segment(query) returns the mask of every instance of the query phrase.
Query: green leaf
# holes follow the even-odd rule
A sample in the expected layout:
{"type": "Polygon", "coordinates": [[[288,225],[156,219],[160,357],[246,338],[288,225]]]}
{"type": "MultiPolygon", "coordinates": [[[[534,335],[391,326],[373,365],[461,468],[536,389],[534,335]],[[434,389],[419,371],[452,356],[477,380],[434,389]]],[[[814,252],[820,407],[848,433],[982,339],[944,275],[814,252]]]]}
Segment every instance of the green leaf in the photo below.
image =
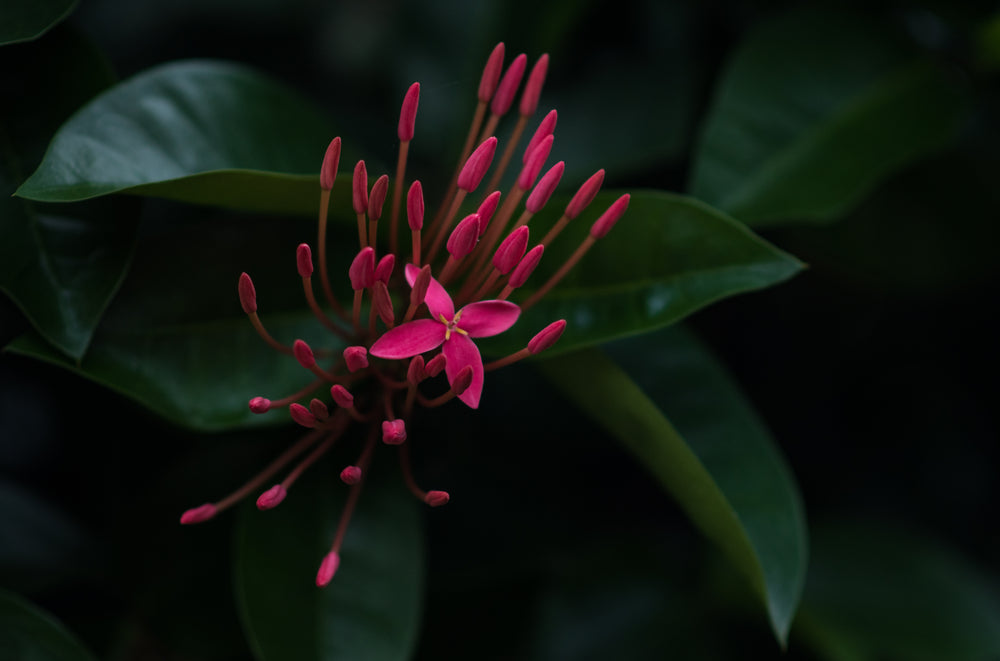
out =
{"type": "Polygon", "coordinates": [[[10,44],[36,39],[67,17],[76,6],[78,0],[5,0],[0,6],[0,45],[10,44]]]}
{"type": "Polygon", "coordinates": [[[284,211],[289,200],[301,196],[302,204],[315,204],[317,175],[324,151],[333,134],[326,120],[302,96],[255,71],[239,65],[214,61],[187,61],[162,65],[119,84],[80,110],[57,132],[40,167],[17,191],[18,196],[42,201],[75,201],[123,191],[205,204],[232,205],[247,209],[284,211]]]}
{"type": "MultiPolygon", "coordinates": [[[[526,310],[512,330],[483,345],[492,354],[502,354],[521,349],[534,334],[556,319],[567,319],[567,330],[552,351],[563,352],[664,327],[721,298],[773,285],[794,275],[803,267],[797,260],[762,240],[740,223],[694,199],[662,192],[640,191],[632,194],[628,211],[608,235],[596,243],[579,264],[538,305],[526,310]]],[[[560,267],[588,233],[592,223],[620,193],[601,193],[585,213],[573,221],[548,249],[524,290],[511,298],[516,302],[524,301],[531,289],[539,287],[560,267]]],[[[531,224],[532,236],[540,238],[565,207],[566,200],[553,199],[531,224]]]]}
{"type": "Polygon", "coordinates": [[[357,659],[385,661],[409,659],[417,640],[423,593],[423,549],[419,510],[397,471],[381,469],[395,457],[376,456],[370,478],[365,482],[344,539],[339,570],[329,585],[319,589],[313,581],[321,560],[328,553],[349,488],[331,475],[315,475],[326,466],[315,468],[276,510],[264,512],[246,506],[240,519],[235,552],[235,577],[242,618],[257,658],[263,661],[333,661],[357,659]]]}
{"type": "Polygon", "coordinates": [[[954,661],[989,659],[1000,657],[1000,603],[995,576],[984,575],[956,553],[938,543],[870,520],[822,527],[814,537],[813,560],[800,614],[793,633],[829,661],[869,661],[892,659],[915,661],[946,659],[954,661]]]}
{"type": "Polygon", "coordinates": [[[721,546],[736,566],[751,580],[767,611],[777,638],[784,642],[801,594],[807,559],[807,541],[801,499],[791,474],[768,432],[724,370],[692,337],[675,328],[646,338],[622,342],[609,348],[614,360],[594,349],[540,362],[538,367],[582,410],[621,440],[660,481],[706,536],[721,546]]]}
{"type": "Polygon", "coordinates": [[[833,220],[849,210],[888,174],[950,143],[967,113],[968,90],[954,72],[914,54],[911,46],[871,19],[842,11],[797,10],[766,23],[750,34],[733,57],[719,85],[696,151],[691,186],[692,194],[750,224],[792,220],[833,220]]]}
{"type": "Polygon", "coordinates": [[[96,657],[88,651],[58,622],[52,616],[12,593],[0,589],[0,658],[21,661],[96,661],[96,657]]]}

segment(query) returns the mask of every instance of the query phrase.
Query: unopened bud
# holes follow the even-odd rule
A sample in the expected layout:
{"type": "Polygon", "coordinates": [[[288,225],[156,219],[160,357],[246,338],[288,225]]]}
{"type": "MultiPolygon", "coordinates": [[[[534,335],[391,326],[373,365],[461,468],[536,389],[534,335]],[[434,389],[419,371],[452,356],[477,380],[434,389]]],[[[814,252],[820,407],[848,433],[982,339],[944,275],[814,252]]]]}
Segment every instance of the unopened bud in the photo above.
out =
{"type": "Polygon", "coordinates": [[[563,333],[567,324],[566,320],[559,320],[550,324],[531,339],[528,344],[528,351],[532,354],[537,354],[548,349],[556,343],[563,333]]]}
{"type": "Polygon", "coordinates": [[[376,181],[371,190],[367,211],[370,221],[378,221],[381,217],[382,211],[387,194],[389,177],[383,174],[376,181]]]}
{"type": "Polygon", "coordinates": [[[540,142],[529,155],[519,176],[517,182],[518,187],[525,191],[530,190],[544,165],[550,153],[554,140],[554,135],[549,135],[540,142]]]}
{"type": "Polygon", "coordinates": [[[355,213],[360,214],[366,213],[368,206],[368,196],[367,173],[366,166],[364,160],[359,160],[355,167],[352,182],[352,202],[355,213]]]}
{"type": "Polygon", "coordinates": [[[310,369],[317,364],[313,352],[307,343],[300,339],[297,339],[293,344],[293,354],[303,368],[310,369]]]}
{"type": "Polygon", "coordinates": [[[198,507],[187,510],[180,516],[180,523],[186,525],[204,522],[210,520],[216,515],[218,510],[214,504],[207,503],[198,507]]]}
{"type": "Polygon", "coordinates": [[[376,281],[373,287],[373,302],[377,313],[382,322],[388,326],[395,322],[394,312],[390,294],[385,283],[381,281],[376,281]]]}
{"type": "Polygon", "coordinates": [[[533,214],[538,213],[545,205],[548,201],[558,185],[563,175],[565,168],[565,163],[560,161],[547,171],[542,177],[529,196],[525,204],[526,209],[533,214]]]}
{"type": "Polygon", "coordinates": [[[423,356],[417,355],[412,358],[408,366],[407,375],[408,382],[413,385],[417,385],[426,378],[425,362],[423,356]]]}
{"type": "Polygon", "coordinates": [[[345,484],[350,485],[358,484],[361,480],[362,474],[362,470],[359,466],[348,466],[343,469],[340,474],[340,478],[345,484]]]}
{"type": "Polygon", "coordinates": [[[325,403],[315,397],[310,401],[309,410],[318,421],[326,420],[329,416],[329,410],[325,403]]]}
{"type": "Polygon", "coordinates": [[[457,182],[457,187],[467,192],[475,191],[491,165],[494,157],[497,145],[497,138],[492,136],[483,141],[470,156],[460,172],[457,182]]]}
{"type": "Polygon", "coordinates": [[[511,271],[518,263],[524,255],[527,248],[529,237],[529,230],[527,226],[521,226],[512,232],[501,243],[496,252],[493,258],[493,265],[500,273],[505,275],[511,271]]]}
{"type": "Polygon", "coordinates": [[[248,315],[257,312],[256,292],[250,276],[245,272],[240,275],[238,286],[239,299],[244,313],[248,315]]]}
{"type": "Polygon", "coordinates": [[[303,278],[310,278],[313,272],[313,268],[311,250],[308,244],[303,243],[298,246],[296,256],[299,275],[303,278]]]}
{"type": "Polygon", "coordinates": [[[451,389],[456,396],[461,396],[471,386],[473,379],[473,369],[471,365],[467,365],[460,370],[451,383],[451,389]]]}
{"type": "Polygon", "coordinates": [[[382,422],[382,434],[383,442],[390,445],[399,445],[406,441],[407,436],[405,426],[405,422],[401,419],[387,420],[382,422]]]}
{"type": "Polygon", "coordinates": [[[409,226],[412,231],[418,231],[422,229],[425,210],[424,199],[422,189],[422,185],[419,180],[415,180],[411,185],[407,195],[407,217],[409,226]]]}
{"type": "Polygon", "coordinates": [[[368,367],[367,350],[364,346],[352,346],[344,349],[343,354],[348,370],[352,373],[368,367]]]}
{"type": "Polygon", "coordinates": [[[408,142],[414,137],[415,129],[415,123],[419,99],[420,86],[419,82],[414,82],[407,91],[402,104],[398,126],[398,137],[401,142],[408,142]]]}
{"type": "Polygon", "coordinates": [[[249,408],[252,413],[261,414],[270,410],[271,403],[269,399],[262,397],[254,397],[249,402],[249,408]]]}
{"type": "Polygon", "coordinates": [[[504,43],[500,42],[495,47],[491,53],[484,68],[479,87],[478,94],[478,98],[481,102],[486,103],[490,102],[497,88],[502,71],[505,51],[504,43]]]}
{"type": "Polygon", "coordinates": [[[338,570],[340,562],[340,558],[338,553],[332,551],[324,557],[316,576],[316,586],[321,587],[326,586],[332,579],[338,570]]]}
{"type": "Polygon", "coordinates": [[[526,68],[527,58],[526,54],[521,54],[513,61],[504,74],[492,99],[490,110],[493,115],[502,116],[507,112],[512,104],[526,68]]]}
{"type": "Polygon", "coordinates": [[[412,285],[410,300],[411,305],[417,306],[423,303],[431,281],[431,269],[430,265],[424,265],[419,271],[412,285]]]}
{"type": "Polygon", "coordinates": [[[300,425],[307,428],[314,428],[316,425],[316,418],[309,410],[300,404],[294,403],[289,406],[290,414],[293,420],[300,425]]]}
{"type": "Polygon", "coordinates": [[[540,96],[547,72],[549,60],[548,54],[543,54],[536,63],[530,73],[520,100],[519,109],[520,115],[530,117],[536,111],[540,96]]]}
{"type": "Polygon", "coordinates": [[[255,504],[259,510],[268,510],[274,508],[284,500],[287,495],[286,489],[281,484],[276,484],[259,496],[255,504]]]}
{"type": "Polygon", "coordinates": [[[338,169],[341,150],[341,137],[335,137],[329,144],[324,157],[320,175],[320,182],[321,188],[328,191],[332,189],[334,184],[338,169]]]}
{"type": "Polygon", "coordinates": [[[445,369],[447,361],[443,353],[439,353],[430,360],[426,362],[425,369],[428,376],[432,378],[437,376],[445,369]]]}
{"type": "Polygon", "coordinates": [[[545,138],[554,133],[558,117],[557,111],[553,109],[543,118],[535,132],[529,141],[522,156],[522,163],[526,163],[530,155],[534,150],[545,138]]]}
{"type": "Polygon", "coordinates": [[[603,182],[605,174],[605,169],[600,169],[593,175],[584,182],[575,194],[567,206],[564,213],[568,218],[573,219],[577,217],[592,201],[599,191],[603,182]]]}
{"type": "Polygon", "coordinates": [[[448,492],[440,490],[433,490],[426,493],[424,500],[426,504],[432,507],[437,507],[442,506],[448,503],[450,499],[450,496],[448,492]]]}
{"type": "Polygon", "coordinates": [[[335,403],[342,408],[352,408],[354,405],[354,399],[352,394],[343,386],[339,384],[335,384],[330,388],[331,395],[335,403]]]}
{"type": "Polygon", "coordinates": [[[509,276],[508,285],[515,289],[521,287],[537,266],[544,252],[544,246],[540,244],[531,249],[518,264],[509,276]]]}
{"type": "Polygon", "coordinates": [[[379,261],[374,271],[374,280],[379,281],[383,283],[388,284],[395,265],[395,255],[392,253],[388,253],[379,261]]]}
{"type": "Polygon", "coordinates": [[[480,238],[485,233],[490,222],[498,206],[501,195],[500,191],[494,191],[483,200],[476,212],[480,217],[480,238]]]}
{"type": "Polygon", "coordinates": [[[357,255],[352,262],[349,268],[349,275],[352,287],[356,291],[370,287],[374,283],[375,259],[375,253],[373,247],[364,247],[357,255]]]}
{"type": "Polygon", "coordinates": [[[603,238],[612,228],[616,222],[620,219],[627,209],[630,199],[630,194],[625,194],[619,198],[595,221],[590,230],[591,236],[596,239],[603,238]]]}
{"type": "Polygon", "coordinates": [[[460,259],[470,254],[475,247],[479,237],[479,225],[480,219],[478,214],[471,214],[460,221],[450,236],[446,244],[447,251],[456,259],[460,259]]]}

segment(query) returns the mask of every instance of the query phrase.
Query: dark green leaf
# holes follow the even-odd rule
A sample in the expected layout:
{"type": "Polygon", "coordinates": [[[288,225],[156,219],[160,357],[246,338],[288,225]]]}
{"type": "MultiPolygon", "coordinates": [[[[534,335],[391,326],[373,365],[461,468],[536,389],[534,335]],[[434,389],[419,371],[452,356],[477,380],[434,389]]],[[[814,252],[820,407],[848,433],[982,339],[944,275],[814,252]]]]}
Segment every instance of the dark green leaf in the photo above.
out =
{"type": "Polygon", "coordinates": [[[677,328],[638,340],[625,341],[609,348],[617,363],[595,349],[538,363],[543,372],[584,411],[621,440],[662,483],[707,537],[717,542],[754,585],[765,606],[778,639],[784,641],[797,606],[805,575],[807,544],[801,500],[794,479],[769,434],[725,372],[699,344],[677,328]]]}
{"type": "Polygon", "coordinates": [[[330,584],[319,589],[313,581],[321,560],[329,550],[349,488],[331,475],[315,475],[330,465],[315,468],[306,483],[296,486],[282,505],[273,511],[260,512],[248,507],[243,510],[236,545],[236,582],[242,617],[256,655],[262,661],[334,661],[360,659],[383,661],[408,659],[417,641],[423,593],[423,552],[421,526],[416,501],[403,484],[401,476],[392,468],[394,456],[376,456],[370,479],[366,480],[342,547],[340,568],[330,584]]]}
{"type": "Polygon", "coordinates": [[[0,658],[15,661],[97,661],[95,657],[82,646],[62,625],[45,612],[12,593],[0,589],[0,658]]]}
{"type": "Polygon", "coordinates": [[[77,4],[77,0],[5,0],[0,6],[0,45],[32,40],[39,37],[70,14],[77,4]]]}
{"type": "Polygon", "coordinates": [[[791,12],[763,25],[750,34],[734,56],[718,88],[696,152],[691,191],[696,196],[746,222],[756,225],[771,221],[836,219],[860,200],[889,173],[944,146],[954,138],[967,110],[968,92],[955,73],[919,57],[891,31],[867,18],[849,13],[808,9],[791,12]]]}
{"type": "Polygon", "coordinates": [[[926,539],[875,522],[855,523],[824,527],[814,536],[814,554],[801,612],[793,633],[830,661],[874,661],[878,660],[935,661],[942,658],[957,661],[989,659],[1000,657],[1000,600],[995,577],[986,576],[952,551],[926,539]]]}
{"type": "MultiPolygon", "coordinates": [[[[207,204],[234,205],[247,209],[286,210],[289,184],[297,192],[308,179],[288,175],[309,175],[314,183],[327,145],[333,134],[326,121],[308,102],[293,91],[252,70],[238,65],[213,61],[188,61],[163,65],[125,81],[94,100],[75,115],[56,134],[41,166],[16,192],[23,198],[48,201],[73,201],[123,191],[207,204]]],[[[315,204],[317,187],[313,184],[298,204],[315,204]]]]}

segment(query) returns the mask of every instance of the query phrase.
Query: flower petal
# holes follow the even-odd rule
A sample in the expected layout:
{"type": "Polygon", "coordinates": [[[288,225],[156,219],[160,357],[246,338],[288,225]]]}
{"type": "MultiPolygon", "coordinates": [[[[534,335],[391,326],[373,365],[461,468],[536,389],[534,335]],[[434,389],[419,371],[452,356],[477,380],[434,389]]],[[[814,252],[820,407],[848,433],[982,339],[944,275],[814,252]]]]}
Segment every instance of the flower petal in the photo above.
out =
{"type": "Polygon", "coordinates": [[[467,332],[470,337],[487,337],[499,334],[510,328],[518,319],[520,312],[519,306],[508,301],[494,300],[473,302],[461,309],[458,327],[467,332]]]}
{"type": "Polygon", "coordinates": [[[422,319],[403,324],[392,329],[383,334],[369,349],[370,354],[381,358],[396,359],[408,358],[433,349],[441,345],[445,338],[447,326],[439,321],[428,319],[422,319]]]}
{"type": "Polygon", "coordinates": [[[471,339],[458,333],[452,333],[450,339],[444,343],[442,351],[447,359],[445,369],[449,384],[453,381],[461,370],[468,365],[472,365],[473,373],[472,383],[459,398],[472,409],[478,408],[484,382],[484,368],[479,350],[471,339]]]}
{"type": "MultiPolygon", "coordinates": [[[[434,319],[438,319],[443,314],[448,321],[452,320],[455,312],[453,302],[450,296],[444,288],[436,279],[432,277],[428,289],[425,299],[425,302],[434,319]]],[[[405,274],[408,284],[412,287],[421,269],[411,263],[408,263],[405,268],[405,274]]]]}

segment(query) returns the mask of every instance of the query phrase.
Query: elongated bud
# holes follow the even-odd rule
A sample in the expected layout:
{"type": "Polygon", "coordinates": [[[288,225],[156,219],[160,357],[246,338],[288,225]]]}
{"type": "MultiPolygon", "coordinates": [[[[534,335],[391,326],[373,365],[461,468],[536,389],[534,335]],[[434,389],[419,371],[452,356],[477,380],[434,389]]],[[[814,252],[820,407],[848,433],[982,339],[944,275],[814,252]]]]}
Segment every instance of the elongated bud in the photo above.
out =
{"type": "Polygon", "coordinates": [[[503,42],[499,42],[494,48],[490,55],[484,68],[479,87],[478,94],[478,98],[481,102],[486,103],[490,102],[497,88],[502,71],[505,52],[505,47],[503,42]]]}
{"type": "Polygon", "coordinates": [[[483,200],[476,213],[480,216],[480,238],[484,234],[498,206],[501,195],[500,191],[494,191],[483,200]]]}
{"type": "Polygon", "coordinates": [[[434,490],[427,492],[424,500],[426,504],[432,507],[437,507],[442,506],[448,503],[450,499],[448,492],[439,490],[434,490]]]}
{"type": "Polygon", "coordinates": [[[423,303],[432,277],[430,265],[424,265],[418,274],[415,279],[411,290],[410,301],[411,305],[417,306],[423,303]]]}
{"type": "Polygon", "coordinates": [[[180,523],[184,525],[194,524],[204,522],[214,518],[218,511],[215,505],[207,503],[198,507],[187,510],[180,516],[180,523]]]}
{"type": "Polygon", "coordinates": [[[371,287],[375,279],[374,273],[375,269],[375,253],[373,247],[367,247],[362,249],[354,259],[349,269],[349,275],[352,287],[356,291],[371,287]]]}
{"type": "Polygon", "coordinates": [[[366,213],[368,206],[368,195],[367,172],[364,160],[359,160],[355,167],[353,177],[353,206],[355,213],[360,214],[366,213]]]}
{"type": "Polygon", "coordinates": [[[378,263],[374,271],[374,280],[383,283],[388,284],[395,265],[395,256],[392,252],[384,256],[378,263]]]}
{"type": "Polygon", "coordinates": [[[269,399],[262,397],[254,397],[249,402],[249,408],[252,413],[261,414],[270,410],[271,403],[269,399]]]}
{"type": "Polygon", "coordinates": [[[354,405],[354,399],[352,394],[343,386],[339,384],[335,384],[330,388],[331,395],[335,403],[342,408],[352,408],[354,405]]]}
{"type": "Polygon", "coordinates": [[[412,231],[418,231],[422,229],[425,210],[424,199],[422,189],[422,185],[419,180],[415,180],[411,185],[407,195],[407,217],[409,226],[412,231]]]}
{"type": "Polygon", "coordinates": [[[309,369],[316,365],[316,361],[313,352],[307,343],[300,339],[297,339],[293,344],[293,354],[298,361],[304,368],[309,369]]]}
{"type": "Polygon", "coordinates": [[[407,372],[407,379],[410,384],[417,385],[426,378],[425,363],[424,359],[420,354],[412,358],[409,364],[407,372]]]}
{"type": "Polygon", "coordinates": [[[238,286],[238,291],[241,305],[245,314],[251,314],[257,312],[256,292],[250,276],[245,272],[240,275],[238,286]]]}
{"type": "Polygon", "coordinates": [[[329,418],[329,410],[325,403],[318,399],[314,398],[310,401],[309,410],[317,420],[322,421],[329,418]]]}
{"type": "Polygon", "coordinates": [[[329,191],[334,185],[338,169],[341,150],[341,137],[335,137],[329,144],[324,157],[320,175],[320,184],[322,189],[329,191]]]}
{"type": "Polygon", "coordinates": [[[286,489],[281,484],[276,484],[259,496],[256,503],[257,508],[262,511],[272,509],[281,503],[287,495],[286,489]]]}
{"type": "Polygon", "coordinates": [[[415,123],[419,99],[420,86],[419,82],[414,82],[409,88],[404,98],[401,109],[398,127],[398,137],[401,142],[409,142],[414,137],[415,129],[415,123]]]}
{"type": "Polygon", "coordinates": [[[358,484],[361,480],[362,474],[362,470],[360,467],[352,465],[353,466],[348,466],[343,469],[340,474],[340,478],[345,484],[350,485],[358,484]]]}
{"type": "Polygon", "coordinates": [[[300,277],[305,278],[312,277],[313,269],[311,250],[308,244],[303,243],[298,246],[296,256],[298,270],[300,277]]]}
{"type": "Polygon", "coordinates": [[[385,283],[377,280],[373,287],[373,303],[376,307],[376,311],[381,320],[388,326],[394,323],[395,320],[393,307],[390,294],[385,283]]]}
{"type": "Polygon", "coordinates": [[[519,109],[520,115],[530,117],[536,111],[540,96],[547,72],[549,60],[548,54],[543,54],[536,63],[530,73],[520,100],[519,109]]]}
{"type": "Polygon", "coordinates": [[[554,140],[554,135],[549,135],[539,143],[529,156],[518,178],[517,184],[522,190],[526,191],[530,190],[533,185],[550,153],[554,140]]]}
{"type": "Polygon", "coordinates": [[[513,288],[517,288],[521,287],[537,266],[545,249],[543,245],[537,245],[528,252],[511,273],[508,281],[508,285],[513,288]]]}
{"type": "Polygon", "coordinates": [[[557,110],[553,109],[542,120],[526,147],[522,157],[522,163],[526,163],[529,157],[536,147],[547,137],[554,134],[558,116],[557,110]]]}
{"type": "Polygon", "coordinates": [[[601,169],[584,182],[575,194],[567,206],[564,215],[571,219],[576,218],[593,200],[599,191],[603,183],[605,173],[605,169],[601,169]]]}
{"type": "Polygon", "coordinates": [[[383,442],[390,445],[399,445],[406,441],[407,435],[406,436],[405,422],[401,419],[387,420],[382,422],[382,426],[383,442]]]}
{"type": "Polygon", "coordinates": [[[560,161],[547,171],[542,177],[529,196],[525,204],[526,209],[533,214],[537,213],[545,206],[561,180],[565,169],[565,163],[560,161]]]}
{"type": "Polygon", "coordinates": [[[630,200],[630,194],[625,194],[619,198],[595,221],[590,230],[591,236],[596,239],[603,238],[626,211],[630,200]]]}
{"type": "Polygon", "coordinates": [[[458,188],[470,192],[475,191],[491,165],[494,157],[497,145],[497,138],[491,136],[478,146],[468,159],[460,172],[457,182],[458,188]]]}
{"type": "Polygon", "coordinates": [[[526,68],[528,57],[524,54],[520,54],[511,64],[503,75],[498,85],[490,106],[491,113],[498,116],[502,116],[508,111],[512,104],[526,68]]]}
{"type": "Polygon", "coordinates": [[[451,389],[456,396],[461,396],[471,385],[473,378],[473,369],[471,365],[468,365],[459,371],[451,385],[451,389]]]}
{"type": "Polygon", "coordinates": [[[380,219],[387,194],[389,180],[388,176],[383,174],[376,181],[371,190],[368,206],[368,216],[371,221],[376,221],[380,219]]]}
{"type": "Polygon", "coordinates": [[[511,233],[499,246],[493,258],[493,265],[500,273],[505,275],[511,271],[518,263],[524,255],[527,248],[529,237],[529,230],[527,226],[521,226],[511,233]]]}
{"type": "Polygon", "coordinates": [[[294,403],[289,406],[289,411],[291,416],[294,421],[304,427],[310,428],[314,428],[316,424],[316,418],[309,410],[300,404],[294,403]]]}
{"type": "Polygon", "coordinates": [[[456,259],[460,259],[470,254],[475,247],[479,237],[479,226],[480,218],[478,214],[472,214],[461,220],[450,236],[447,242],[446,247],[449,253],[456,259]]]}
{"type": "Polygon", "coordinates": [[[316,586],[323,587],[330,583],[339,568],[340,562],[339,553],[332,551],[326,555],[322,561],[316,577],[316,586]]]}
{"type": "Polygon", "coordinates": [[[426,363],[425,369],[429,377],[433,378],[439,375],[446,367],[446,358],[443,353],[439,353],[426,363]]]}
{"type": "Polygon", "coordinates": [[[368,367],[367,349],[363,346],[352,346],[344,349],[343,354],[348,370],[352,373],[368,367]]]}
{"type": "Polygon", "coordinates": [[[566,327],[566,320],[559,320],[550,324],[531,339],[528,344],[528,351],[532,354],[536,354],[546,350],[556,343],[563,333],[566,327]]]}

